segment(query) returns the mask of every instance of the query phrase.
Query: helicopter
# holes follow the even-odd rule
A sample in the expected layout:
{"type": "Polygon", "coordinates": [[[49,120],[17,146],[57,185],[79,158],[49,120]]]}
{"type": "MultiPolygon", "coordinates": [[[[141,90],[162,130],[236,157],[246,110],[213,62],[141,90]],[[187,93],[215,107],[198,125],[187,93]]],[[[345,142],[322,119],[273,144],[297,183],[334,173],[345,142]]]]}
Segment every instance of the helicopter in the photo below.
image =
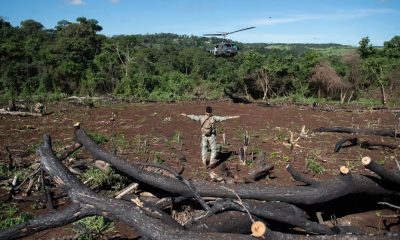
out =
{"type": "Polygon", "coordinates": [[[209,50],[207,50],[215,56],[220,57],[218,56],[226,57],[230,57],[234,56],[238,53],[239,49],[237,45],[233,43],[226,40],[226,36],[230,34],[255,28],[256,27],[247,27],[249,28],[245,28],[238,30],[230,32],[223,32],[211,34],[203,34],[203,36],[223,36],[223,41],[215,45],[213,49],[209,50]]]}

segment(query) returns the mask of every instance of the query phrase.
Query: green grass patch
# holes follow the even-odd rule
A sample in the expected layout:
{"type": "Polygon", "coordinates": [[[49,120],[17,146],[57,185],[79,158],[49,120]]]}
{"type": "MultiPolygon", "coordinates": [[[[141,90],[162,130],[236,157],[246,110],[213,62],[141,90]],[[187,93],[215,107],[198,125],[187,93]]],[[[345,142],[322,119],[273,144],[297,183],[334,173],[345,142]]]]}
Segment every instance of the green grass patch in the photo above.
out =
{"type": "Polygon", "coordinates": [[[109,141],[109,139],[106,135],[99,133],[88,132],[87,134],[89,138],[97,144],[99,144],[104,143],[109,141]]]}
{"type": "Polygon", "coordinates": [[[25,212],[18,214],[17,214],[19,210],[16,204],[12,203],[10,204],[0,204],[0,229],[4,229],[19,224],[21,224],[30,220],[31,219],[33,219],[33,215],[31,213],[25,212]]]}
{"type": "Polygon", "coordinates": [[[323,173],[326,170],[314,159],[307,159],[307,169],[314,173],[319,174],[323,173]]]}
{"type": "Polygon", "coordinates": [[[163,154],[160,152],[154,152],[153,162],[157,164],[161,164],[160,165],[164,163],[164,160],[161,155],[163,154]]]}
{"type": "Polygon", "coordinates": [[[108,232],[115,230],[114,223],[114,222],[105,218],[101,216],[90,216],[92,217],[87,217],[78,221],[78,222],[74,223],[74,231],[79,234],[78,239],[81,240],[87,240],[102,239],[102,235],[103,236],[108,232]]]}
{"type": "Polygon", "coordinates": [[[126,138],[124,134],[119,134],[114,137],[114,141],[115,147],[122,151],[123,150],[125,150],[129,148],[130,146],[129,142],[126,138]]]}

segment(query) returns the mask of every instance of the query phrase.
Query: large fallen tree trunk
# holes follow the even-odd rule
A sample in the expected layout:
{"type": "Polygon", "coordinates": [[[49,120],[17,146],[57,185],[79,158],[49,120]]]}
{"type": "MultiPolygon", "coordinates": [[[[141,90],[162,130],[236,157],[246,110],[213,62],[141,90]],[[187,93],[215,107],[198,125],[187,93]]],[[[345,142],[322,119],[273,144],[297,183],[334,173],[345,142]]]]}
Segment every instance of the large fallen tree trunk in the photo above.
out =
{"type": "MultiPolygon", "coordinates": [[[[79,211],[71,215],[71,209],[78,210],[79,207],[86,209],[92,209],[90,214],[84,214],[85,216],[90,215],[102,215],[108,218],[121,220],[133,227],[143,236],[150,239],[199,239],[197,240],[212,239],[218,240],[221,239],[254,239],[248,235],[226,234],[206,232],[204,233],[187,231],[165,224],[158,219],[150,216],[140,207],[126,201],[109,198],[97,194],[87,187],[82,184],[56,157],[52,150],[50,139],[47,135],[44,138],[44,144],[39,150],[41,157],[41,161],[45,170],[52,177],[53,181],[63,189],[70,197],[75,205],[70,208],[65,212],[58,213],[56,218],[62,218],[62,215],[65,215],[65,224],[72,222],[66,220],[76,215],[80,217],[79,211]]],[[[31,234],[47,228],[51,228],[59,226],[64,221],[60,220],[55,223],[49,222],[50,217],[43,217],[35,224],[42,227],[26,229],[26,225],[31,225],[31,221],[22,226],[20,225],[14,227],[16,233],[23,232],[31,234]]],[[[1,240],[5,235],[11,239],[15,238],[10,231],[0,231],[1,240]]]]}
{"type": "Polygon", "coordinates": [[[384,136],[393,137],[400,137],[400,133],[398,133],[394,130],[388,129],[357,129],[344,127],[336,126],[334,127],[322,127],[312,130],[315,132],[329,132],[346,133],[351,134],[370,135],[384,136]]]}
{"type": "Polygon", "coordinates": [[[246,212],[246,210],[250,213],[264,219],[277,221],[278,222],[288,224],[291,226],[297,226],[305,230],[310,233],[315,233],[327,235],[333,235],[335,232],[327,226],[313,222],[309,220],[304,217],[306,214],[299,209],[297,209],[293,206],[285,203],[273,202],[268,202],[264,203],[255,201],[245,201],[240,204],[233,201],[229,199],[217,201],[208,213],[208,216],[220,211],[231,210],[241,211],[246,212]]]}
{"type": "MultiPolygon", "coordinates": [[[[383,197],[384,196],[399,196],[399,192],[395,189],[386,188],[384,181],[378,178],[372,177],[367,177],[356,174],[349,174],[347,175],[340,175],[323,182],[316,182],[308,186],[280,187],[268,186],[257,184],[227,184],[223,186],[215,183],[199,181],[193,181],[193,185],[202,197],[236,198],[236,194],[242,198],[254,199],[272,201],[279,201],[296,204],[305,205],[321,204],[333,201],[337,199],[352,195],[358,194],[383,197]]],[[[138,166],[121,159],[103,150],[88,137],[82,129],[78,128],[75,130],[76,140],[81,144],[96,158],[104,161],[110,164],[120,171],[142,182],[171,193],[190,197],[194,197],[192,192],[187,186],[177,179],[145,171],[138,166]]]]}

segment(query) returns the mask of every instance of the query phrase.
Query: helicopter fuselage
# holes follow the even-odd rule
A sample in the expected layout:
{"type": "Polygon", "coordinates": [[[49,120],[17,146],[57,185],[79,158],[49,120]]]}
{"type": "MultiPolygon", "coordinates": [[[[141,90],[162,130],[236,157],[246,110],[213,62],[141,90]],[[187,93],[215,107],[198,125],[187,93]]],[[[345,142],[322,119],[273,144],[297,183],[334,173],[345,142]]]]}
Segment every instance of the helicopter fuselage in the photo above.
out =
{"type": "Polygon", "coordinates": [[[238,52],[238,48],[236,44],[226,42],[222,42],[214,46],[214,48],[209,51],[215,56],[219,56],[228,57],[235,56],[238,52]]]}
{"type": "Polygon", "coordinates": [[[242,31],[252,29],[256,27],[247,27],[249,28],[245,28],[230,32],[224,32],[209,34],[205,34],[202,36],[221,36],[223,37],[223,41],[219,44],[215,45],[213,49],[208,51],[210,52],[215,56],[229,57],[233,56],[237,54],[239,49],[238,49],[237,45],[226,41],[226,39],[227,35],[235,33],[242,31]]]}

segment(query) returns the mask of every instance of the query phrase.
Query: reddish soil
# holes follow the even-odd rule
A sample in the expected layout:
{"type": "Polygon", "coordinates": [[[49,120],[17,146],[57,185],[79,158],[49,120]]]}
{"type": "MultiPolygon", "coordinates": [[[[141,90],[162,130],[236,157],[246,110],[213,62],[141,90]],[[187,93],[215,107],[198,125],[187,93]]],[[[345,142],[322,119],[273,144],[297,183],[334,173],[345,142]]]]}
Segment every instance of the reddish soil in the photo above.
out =
{"type": "MultiPolygon", "coordinates": [[[[55,149],[60,151],[61,147],[73,143],[73,124],[79,121],[84,130],[91,133],[98,133],[108,137],[109,141],[101,146],[109,150],[116,149],[118,155],[130,161],[163,162],[178,170],[182,164],[185,168],[183,174],[185,178],[210,180],[210,170],[203,167],[200,158],[200,124],[180,115],[180,113],[195,114],[203,114],[205,107],[209,105],[213,107],[215,115],[239,115],[240,119],[233,119],[218,124],[218,142],[222,143],[222,132],[226,137],[226,144],[221,147],[227,157],[224,162],[234,177],[235,181],[240,182],[254,166],[254,162],[250,161],[244,166],[239,164],[237,152],[243,144],[243,136],[247,130],[250,137],[247,159],[251,159],[253,151],[255,159],[261,152],[266,154],[267,162],[275,166],[270,179],[260,180],[259,184],[284,186],[297,184],[285,170],[285,166],[290,163],[299,171],[318,180],[328,179],[338,174],[340,166],[347,165],[354,172],[362,174],[373,174],[362,166],[360,161],[363,156],[369,156],[389,169],[397,169],[395,159],[399,159],[400,150],[379,149],[375,150],[364,149],[357,146],[343,149],[338,153],[333,152],[336,142],[348,134],[332,133],[312,133],[313,129],[320,127],[339,126],[358,128],[383,129],[394,129],[395,114],[386,110],[376,111],[368,110],[347,112],[342,110],[329,112],[307,106],[285,106],[273,107],[262,104],[236,104],[229,102],[220,101],[216,102],[143,103],[100,104],[94,108],[78,107],[67,103],[56,104],[46,107],[52,114],[41,117],[0,116],[0,161],[7,161],[8,156],[4,146],[8,146],[13,157],[21,163],[34,161],[37,157],[33,152],[41,142],[42,134],[49,133],[52,137],[55,149]],[[292,131],[296,139],[303,125],[309,131],[306,137],[297,142],[299,146],[292,150],[284,144],[292,131]],[[323,173],[317,174],[307,170],[306,159],[313,159],[324,169],[323,173]],[[115,112],[115,121],[109,120],[115,112]]],[[[353,225],[361,227],[367,232],[376,233],[384,230],[383,221],[395,223],[389,230],[400,231],[399,218],[379,218],[378,214],[387,215],[396,213],[386,208],[372,211],[344,216],[339,221],[348,221],[353,225]]],[[[43,239],[71,232],[71,227],[42,232],[28,239],[43,239]]],[[[386,137],[360,136],[362,139],[400,145],[400,140],[386,137]]],[[[134,233],[125,231],[121,224],[116,224],[121,237],[134,238],[134,233]]],[[[80,155],[85,158],[92,158],[84,152],[80,155]]]]}

